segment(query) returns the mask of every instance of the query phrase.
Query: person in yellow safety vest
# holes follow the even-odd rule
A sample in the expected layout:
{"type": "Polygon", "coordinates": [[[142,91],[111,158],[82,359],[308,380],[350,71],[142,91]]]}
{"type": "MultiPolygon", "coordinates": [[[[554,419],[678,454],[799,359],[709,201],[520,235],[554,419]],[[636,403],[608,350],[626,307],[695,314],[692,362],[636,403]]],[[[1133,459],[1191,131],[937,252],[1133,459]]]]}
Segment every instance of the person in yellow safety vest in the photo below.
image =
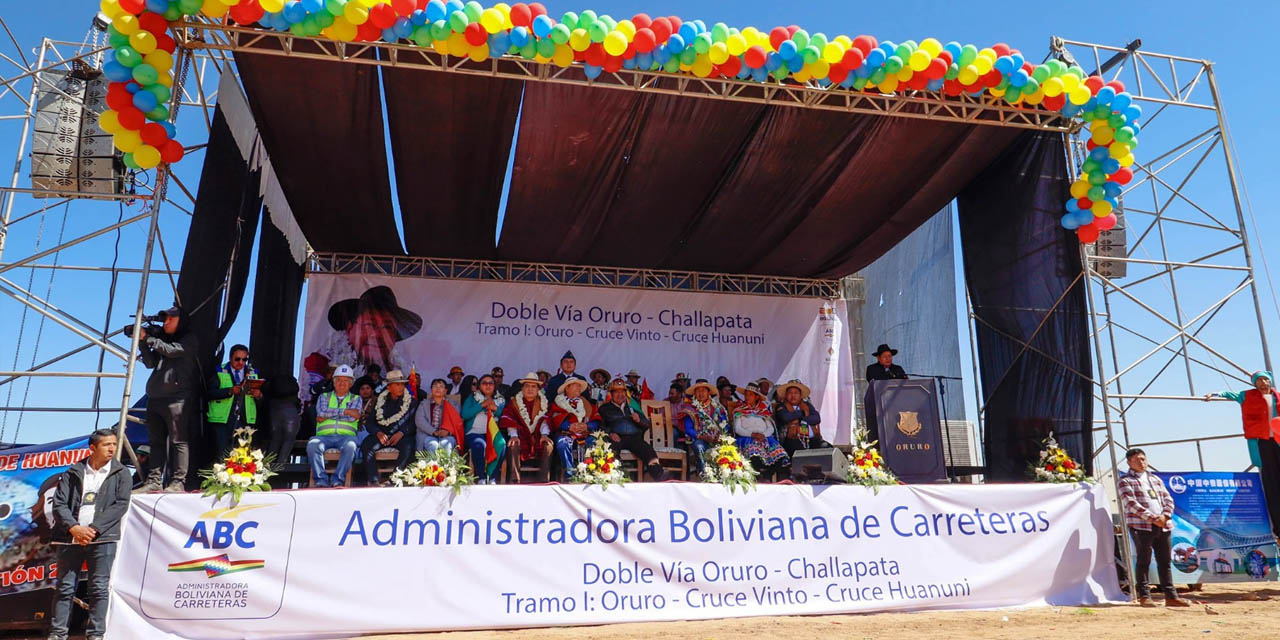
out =
{"type": "Polygon", "coordinates": [[[333,390],[321,394],[316,401],[316,435],[309,440],[306,448],[316,487],[341,487],[345,485],[346,476],[353,463],[357,448],[356,435],[363,408],[363,401],[357,394],[350,392],[355,375],[352,367],[344,364],[337,367],[333,377],[333,390]],[[334,449],[341,453],[334,473],[331,477],[325,472],[324,451],[334,449]]]}
{"type": "Polygon", "coordinates": [[[259,378],[257,372],[249,366],[249,350],[243,345],[237,344],[231,347],[229,361],[220,367],[209,381],[207,391],[208,407],[205,420],[211,425],[216,455],[221,456],[230,448],[232,434],[239,428],[257,424],[257,401],[262,397],[259,389],[249,389],[247,381],[259,378]]]}

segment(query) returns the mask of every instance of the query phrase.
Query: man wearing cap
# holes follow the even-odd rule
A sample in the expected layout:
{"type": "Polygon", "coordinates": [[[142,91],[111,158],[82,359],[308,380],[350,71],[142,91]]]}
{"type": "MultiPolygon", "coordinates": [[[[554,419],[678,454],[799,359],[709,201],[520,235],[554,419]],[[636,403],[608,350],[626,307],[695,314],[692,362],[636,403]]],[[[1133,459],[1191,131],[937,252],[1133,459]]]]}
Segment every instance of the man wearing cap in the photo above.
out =
{"type": "Polygon", "coordinates": [[[809,400],[810,389],[799,380],[793,379],[777,387],[778,400],[773,409],[775,422],[781,430],[782,444],[788,455],[793,457],[796,450],[830,448],[830,444],[823,440],[820,429],[821,416],[809,400]]]}
{"type": "Polygon", "coordinates": [[[504,383],[505,373],[503,368],[499,366],[495,366],[490,370],[495,382],[496,393],[508,399],[513,397],[520,389],[504,383]]]}
{"type": "Polygon", "coordinates": [[[604,403],[608,400],[608,386],[611,376],[608,370],[601,368],[597,368],[590,371],[591,384],[587,394],[592,403],[597,406],[604,403]]]}
{"type": "Polygon", "coordinates": [[[461,395],[461,383],[465,376],[463,369],[459,366],[455,365],[450,370],[447,377],[448,381],[447,386],[449,392],[446,398],[448,402],[454,406],[454,409],[460,411],[463,399],[461,395]]]}
{"type": "Polygon", "coordinates": [[[396,352],[396,344],[415,335],[422,328],[422,317],[416,313],[399,306],[394,292],[388,286],[374,286],[356,298],[342,300],[330,306],[327,316],[329,326],[342,337],[330,339],[327,355],[333,360],[353,362],[359,369],[376,362],[385,370],[407,367],[408,363],[396,352]]]}
{"type": "Polygon", "coordinates": [[[559,393],[560,386],[567,380],[573,378],[580,379],[586,382],[585,378],[576,372],[576,359],[571,351],[566,351],[562,357],[560,363],[560,372],[547,381],[545,389],[547,394],[553,397],[559,393]]]}
{"type": "Polygon", "coordinates": [[[139,336],[139,360],[148,368],[153,370],[146,383],[147,401],[146,427],[152,448],[151,469],[146,481],[137,491],[142,492],[160,491],[163,487],[166,492],[184,492],[189,462],[189,443],[193,421],[198,419],[200,397],[204,392],[203,376],[197,361],[199,345],[196,335],[188,330],[190,321],[185,311],[176,306],[165,312],[161,333],[154,335],[143,327],[139,336]],[[163,485],[166,470],[171,478],[168,485],[163,485]]]}
{"type": "Polygon", "coordinates": [[[396,369],[389,372],[386,379],[386,388],[372,401],[372,407],[365,410],[364,425],[368,435],[360,445],[369,486],[377,486],[379,482],[379,472],[375,452],[384,449],[397,449],[396,469],[407,465],[415,447],[414,435],[415,427],[413,416],[416,405],[411,395],[406,392],[407,379],[401,370],[396,369]]]}
{"type": "Polygon", "coordinates": [[[259,380],[256,370],[248,366],[249,352],[246,346],[237,344],[231,347],[229,361],[223,364],[209,381],[206,396],[208,403],[206,420],[212,428],[215,456],[221,456],[229,450],[232,434],[241,427],[257,425],[257,402],[261,397],[260,388],[251,388],[249,380],[259,380]]]}
{"type": "Polygon", "coordinates": [[[356,434],[363,407],[362,399],[350,391],[355,376],[351,366],[344,364],[338,366],[333,376],[333,390],[323,393],[317,398],[316,409],[317,420],[316,435],[309,440],[306,448],[316,487],[340,487],[345,485],[346,474],[352,465],[357,449],[356,434]],[[334,448],[341,453],[334,473],[331,477],[325,471],[324,451],[334,448]]]}
{"type": "Polygon", "coordinates": [[[536,460],[539,466],[539,482],[546,482],[549,478],[549,459],[554,445],[550,437],[550,424],[547,419],[548,402],[542,390],[542,385],[533,371],[516,381],[520,387],[515,396],[503,408],[499,422],[499,426],[507,436],[507,456],[515,483],[520,483],[520,467],[523,462],[536,460]]]}
{"type": "Polygon", "coordinates": [[[898,353],[898,349],[892,349],[886,344],[880,344],[873,355],[878,361],[869,365],[866,370],[866,377],[867,381],[898,379],[907,379],[907,375],[902,367],[893,363],[893,358],[898,353]]]}
{"type": "Polygon", "coordinates": [[[1255,388],[1238,392],[1226,391],[1205,395],[1206,401],[1213,397],[1219,397],[1237,401],[1241,407],[1242,424],[1252,463],[1259,468],[1264,495],[1267,505],[1274,536],[1280,541],[1280,418],[1277,413],[1280,408],[1280,394],[1274,389],[1271,372],[1259,371],[1250,376],[1255,388]]]}
{"type": "Polygon", "coordinates": [[[602,405],[599,410],[603,430],[618,449],[632,452],[653,482],[663,481],[665,475],[654,449],[643,437],[644,431],[650,429],[652,425],[648,418],[632,408],[626,384],[622,379],[615,379],[610,386],[610,401],[602,405]]]}
{"type": "Polygon", "coordinates": [[[569,480],[577,465],[577,453],[580,447],[585,446],[590,435],[599,427],[600,421],[595,406],[581,394],[588,388],[585,381],[574,378],[565,381],[548,412],[547,419],[555,445],[555,454],[565,481],[569,480]]]}

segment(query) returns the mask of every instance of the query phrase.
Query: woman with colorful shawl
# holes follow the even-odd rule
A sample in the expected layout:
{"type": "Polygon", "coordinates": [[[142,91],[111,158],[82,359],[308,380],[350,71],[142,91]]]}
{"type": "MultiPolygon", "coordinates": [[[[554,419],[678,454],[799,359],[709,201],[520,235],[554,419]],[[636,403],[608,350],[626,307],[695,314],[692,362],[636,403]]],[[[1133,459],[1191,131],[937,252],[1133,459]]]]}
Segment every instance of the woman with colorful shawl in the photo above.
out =
{"type": "Polygon", "coordinates": [[[506,401],[501,395],[496,393],[496,381],[491,375],[486,374],[480,378],[476,390],[463,398],[463,405],[460,413],[467,430],[465,436],[466,446],[471,455],[471,463],[477,478],[477,484],[496,484],[497,473],[504,459],[506,443],[498,427],[498,420],[506,401]]]}
{"type": "Polygon", "coordinates": [[[751,382],[744,389],[744,400],[733,409],[733,425],[737,438],[737,445],[744,458],[748,459],[760,474],[760,479],[778,481],[790,478],[790,459],[785,450],[776,438],[775,425],[765,398],[757,382],[751,382]]]}
{"type": "Polygon", "coordinates": [[[700,474],[705,466],[704,455],[707,450],[716,446],[721,436],[729,432],[729,419],[727,411],[718,401],[715,388],[705,379],[699,379],[685,391],[688,398],[687,402],[681,405],[681,411],[677,416],[690,443],[694,459],[694,467],[700,474]]]}

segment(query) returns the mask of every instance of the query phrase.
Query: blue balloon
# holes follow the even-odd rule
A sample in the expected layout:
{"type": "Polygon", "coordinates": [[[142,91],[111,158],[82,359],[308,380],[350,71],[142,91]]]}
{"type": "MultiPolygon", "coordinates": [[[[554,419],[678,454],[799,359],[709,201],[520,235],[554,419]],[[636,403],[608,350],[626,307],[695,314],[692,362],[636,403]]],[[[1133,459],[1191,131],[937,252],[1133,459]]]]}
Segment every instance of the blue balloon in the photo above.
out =
{"type": "Polygon", "coordinates": [[[630,70],[636,68],[636,56],[631,58],[623,58],[622,68],[630,70]]]}
{"type": "Polygon", "coordinates": [[[399,37],[396,32],[393,26],[381,31],[381,40],[390,43],[394,43],[398,41],[399,37]]]}
{"type": "MultiPolygon", "coordinates": [[[[1103,188],[1106,196],[1109,200],[1111,199],[1118,198],[1122,191],[1122,187],[1117,183],[1109,181],[1103,184],[1103,188]]],[[[1118,162],[1117,167],[1118,169],[1118,162]]]]}
{"type": "Polygon", "coordinates": [[[653,51],[654,61],[660,65],[665,65],[667,61],[671,58],[671,54],[664,44],[653,51]]]}
{"type": "MultiPolygon", "coordinates": [[[[854,76],[860,78],[869,78],[874,73],[872,65],[868,64],[864,64],[854,70],[854,76]]],[[[879,50],[872,50],[874,52],[879,50]]]]}
{"type": "Polygon", "coordinates": [[[594,79],[600,76],[603,70],[602,67],[589,64],[584,64],[584,73],[588,79],[594,79]]]}
{"type": "Polygon", "coordinates": [[[1137,121],[1141,118],[1142,110],[1140,106],[1131,104],[1124,109],[1122,113],[1127,123],[1132,126],[1136,126],[1137,121]]]}
{"type": "Polygon", "coordinates": [[[460,0],[449,0],[444,4],[445,12],[442,19],[445,19],[455,11],[465,11],[465,4],[460,0]]]}
{"type": "Polygon", "coordinates": [[[996,59],[994,66],[995,69],[1004,75],[1010,75],[1014,70],[1012,63],[1012,58],[1008,56],[1001,56],[996,59]]]}
{"type": "Polygon", "coordinates": [[[1087,210],[1080,210],[1071,215],[1073,215],[1078,226],[1083,226],[1092,223],[1095,217],[1091,211],[1087,210]]]}
{"type": "Polygon", "coordinates": [[[446,19],[448,12],[445,3],[441,0],[430,0],[426,6],[424,11],[426,16],[426,22],[431,23],[440,20],[446,19]]]}
{"type": "Polygon", "coordinates": [[[860,69],[865,68],[869,68],[873,70],[883,65],[888,57],[884,50],[880,48],[877,48],[868,53],[865,59],[865,63],[860,69]]]}
{"type": "Polygon", "coordinates": [[[962,52],[963,47],[959,42],[952,41],[944,45],[944,50],[951,54],[952,61],[958,60],[962,52]]]}
{"type": "Polygon", "coordinates": [[[708,27],[704,21],[699,19],[693,21],[694,26],[696,26],[698,30],[698,33],[700,33],[708,31],[708,27]]]}
{"type": "Polygon", "coordinates": [[[696,26],[693,22],[683,22],[677,33],[682,38],[682,42],[690,42],[695,38],[698,33],[698,30],[696,26]]]}
{"type": "Polygon", "coordinates": [[[146,0],[145,5],[148,10],[154,13],[163,14],[168,8],[169,3],[168,0],[146,0]]]}
{"type": "Polygon", "coordinates": [[[1065,117],[1074,117],[1080,113],[1081,109],[1079,105],[1072,104],[1069,101],[1063,105],[1061,112],[1065,117]]]}
{"type": "Polygon", "coordinates": [[[1101,161],[1101,169],[1106,174],[1112,174],[1119,170],[1120,166],[1119,161],[1113,158],[1107,157],[1101,161]]]}
{"type": "Polygon", "coordinates": [[[1114,88],[1105,86],[1099,90],[1095,97],[1099,105],[1110,105],[1113,100],[1115,99],[1116,95],[1114,88]]]}
{"type": "Polygon", "coordinates": [[[787,40],[782,42],[778,49],[778,53],[784,61],[791,61],[797,54],[799,50],[795,43],[791,40],[787,40]]]}
{"type": "Polygon", "coordinates": [[[398,38],[409,38],[414,30],[414,26],[410,18],[404,17],[398,17],[392,28],[394,29],[398,38]]]}
{"type": "Polygon", "coordinates": [[[635,56],[637,68],[638,67],[642,69],[647,69],[651,67],[654,61],[653,52],[647,52],[645,53],[639,53],[635,56]]]}
{"type": "Polygon", "coordinates": [[[1109,151],[1107,147],[1099,146],[1090,151],[1088,155],[1092,159],[1101,162],[1109,157],[1109,151]]]}
{"type": "Polygon", "coordinates": [[[511,47],[511,38],[509,34],[500,30],[498,33],[492,34],[489,38],[489,48],[492,55],[500,55],[511,47]]]}
{"type": "Polygon", "coordinates": [[[547,37],[554,27],[554,21],[548,16],[543,14],[534,18],[532,22],[533,33],[540,38],[547,37]]]}
{"type": "MultiPolygon", "coordinates": [[[[675,55],[679,54],[686,48],[686,41],[683,35],[677,33],[671,35],[668,40],[666,45],[670,54],[675,55]]],[[[684,25],[682,25],[682,33],[683,29],[684,25]]]]}
{"type": "Polygon", "coordinates": [[[292,0],[285,5],[282,12],[285,19],[291,24],[295,24],[305,19],[307,13],[301,2],[296,0],[292,0]]]}
{"type": "Polygon", "coordinates": [[[1066,211],[1073,213],[1081,210],[1076,199],[1071,199],[1066,202],[1065,207],[1066,211]]]}
{"type": "Polygon", "coordinates": [[[1079,226],[1076,222],[1073,214],[1069,213],[1062,216],[1060,223],[1062,227],[1068,230],[1074,230],[1079,226]]]}
{"type": "Polygon", "coordinates": [[[765,63],[763,67],[767,72],[771,72],[775,71],[782,66],[783,60],[781,56],[775,52],[770,52],[766,57],[765,63]]]}
{"type": "MultiPolygon", "coordinates": [[[[1011,53],[1010,56],[1012,63],[1012,68],[1016,70],[1017,69],[1021,69],[1026,62],[1024,57],[1019,53],[1011,53]]],[[[958,59],[958,53],[953,59],[958,59]]]]}
{"type": "Polygon", "coordinates": [[[1010,86],[1017,87],[1022,87],[1026,85],[1030,77],[1025,70],[1019,69],[1011,73],[1009,80],[1010,86]]]}
{"type": "Polygon", "coordinates": [[[1089,112],[1094,111],[1097,107],[1099,103],[1095,97],[1091,97],[1082,107],[1082,111],[1089,112]]]}
{"type": "Polygon", "coordinates": [[[751,69],[751,76],[753,80],[759,83],[767,82],[769,76],[769,72],[766,67],[762,67],[751,69]]]}
{"type": "Polygon", "coordinates": [[[176,137],[176,129],[173,124],[167,121],[163,121],[159,123],[165,130],[168,138],[172,139],[176,137]]]}
{"type": "Polygon", "coordinates": [[[1135,137],[1136,137],[1141,130],[1141,127],[1136,120],[1130,120],[1126,126],[1132,129],[1135,137]]]}
{"type": "Polygon", "coordinates": [[[855,74],[848,74],[845,78],[840,84],[841,87],[846,88],[851,88],[853,85],[857,77],[855,74]]]}
{"type": "Polygon", "coordinates": [[[886,58],[893,55],[896,55],[897,44],[890,41],[885,41],[880,44],[879,49],[884,52],[886,58]]]}
{"type": "Polygon", "coordinates": [[[414,11],[410,16],[410,20],[414,26],[421,26],[426,25],[429,21],[426,11],[420,9],[414,11]]]}
{"type": "Polygon", "coordinates": [[[133,94],[133,105],[145,113],[154,109],[158,106],[158,101],[155,95],[148,91],[139,91],[133,94]]]}
{"type": "Polygon", "coordinates": [[[325,10],[325,4],[324,0],[301,0],[301,4],[306,11],[313,14],[325,10]]]}
{"type": "Polygon", "coordinates": [[[942,89],[944,84],[944,79],[932,79],[927,84],[927,90],[932,91],[938,91],[942,89]]]}
{"type": "Polygon", "coordinates": [[[128,82],[132,77],[132,70],[125,66],[114,60],[105,62],[102,68],[104,74],[109,79],[115,82],[128,82]]]}
{"type": "Polygon", "coordinates": [[[1126,92],[1117,94],[1112,100],[1111,103],[1112,110],[1118,112],[1123,112],[1132,102],[1132,95],[1126,92]]]}
{"type": "Polygon", "coordinates": [[[737,74],[737,79],[746,79],[752,76],[752,70],[744,64],[741,65],[737,74]]]}

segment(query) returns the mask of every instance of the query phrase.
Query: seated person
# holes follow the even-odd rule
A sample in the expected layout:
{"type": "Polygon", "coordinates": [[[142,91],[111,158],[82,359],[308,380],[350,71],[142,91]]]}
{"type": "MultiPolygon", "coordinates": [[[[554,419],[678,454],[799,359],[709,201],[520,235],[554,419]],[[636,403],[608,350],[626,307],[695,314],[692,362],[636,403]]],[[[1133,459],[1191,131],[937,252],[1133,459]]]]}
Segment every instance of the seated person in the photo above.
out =
{"type": "Polygon", "coordinates": [[[492,375],[486,374],[479,379],[477,387],[474,391],[470,390],[464,378],[462,386],[464,391],[470,392],[463,398],[461,417],[467,429],[465,434],[466,446],[471,456],[471,463],[477,479],[477,484],[496,484],[496,479],[505,451],[505,439],[496,427],[506,401],[502,396],[496,393],[496,384],[492,375]],[[490,431],[489,424],[493,422],[494,430],[490,431]]]}
{"type": "Polygon", "coordinates": [[[549,458],[554,445],[550,437],[550,426],[546,417],[548,410],[548,402],[542,390],[543,385],[538,379],[535,373],[531,371],[524,377],[515,381],[519,389],[502,411],[499,424],[507,439],[506,455],[514,478],[514,483],[521,483],[520,467],[523,462],[536,461],[539,466],[539,482],[546,482],[549,478],[549,458]]]}
{"type": "Polygon", "coordinates": [[[364,462],[369,486],[377,486],[379,482],[378,463],[374,454],[383,449],[397,449],[396,468],[406,467],[414,451],[414,412],[415,404],[411,395],[406,390],[407,379],[399,369],[394,369],[387,373],[385,389],[375,397],[372,409],[367,409],[364,424],[368,435],[363,441],[360,448],[364,462]]]}
{"type": "Polygon", "coordinates": [[[641,466],[652,481],[658,482],[664,479],[665,473],[661,466],[654,448],[644,440],[644,431],[652,427],[648,418],[632,408],[626,384],[622,379],[615,379],[610,386],[610,401],[602,405],[599,410],[601,429],[607,436],[617,449],[631,452],[640,462],[641,466]]]}
{"type": "Polygon", "coordinates": [[[610,378],[609,372],[601,367],[590,371],[590,376],[592,383],[587,393],[587,397],[594,405],[598,406],[608,400],[608,385],[610,378]]]}
{"type": "Polygon", "coordinates": [[[699,379],[688,389],[689,401],[683,405],[682,413],[676,417],[683,425],[684,432],[691,444],[691,451],[694,456],[694,468],[701,474],[705,464],[704,455],[708,449],[714,448],[722,435],[727,434],[729,429],[727,412],[720,404],[714,393],[714,387],[704,379],[699,379]]]}
{"type": "Polygon", "coordinates": [[[587,387],[586,381],[578,379],[571,379],[565,381],[550,408],[547,417],[551,436],[555,443],[555,454],[565,481],[569,480],[577,465],[577,455],[580,448],[586,446],[589,435],[599,427],[599,417],[593,404],[581,395],[587,387]]]}
{"type": "Polygon", "coordinates": [[[821,416],[808,399],[810,392],[809,388],[798,380],[793,379],[777,387],[778,402],[774,406],[773,411],[774,419],[782,434],[782,443],[789,456],[793,456],[796,450],[828,448],[832,446],[823,440],[820,429],[821,416]]]}
{"type": "Polygon", "coordinates": [[[736,386],[730,383],[722,376],[720,377],[726,381],[717,385],[720,404],[731,414],[739,403],[736,386]]]}
{"type": "Polygon", "coordinates": [[[340,365],[335,371],[332,378],[333,390],[321,393],[316,400],[316,434],[308,442],[306,448],[316,487],[340,487],[345,485],[346,475],[352,464],[357,450],[356,433],[363,406],[361,398],[350,391],[355,373],[349,365],[340,365]],[[335,448],[341,452],[334,474],[330,476],[325,472],[324,451],[335,448]]]}
{"type": "Polygon", "coordinates": [[[463,439],[462,420],[458,411],[447,398],[448,385],[444,380],[437,378],[431,382],[428,397],[420,402],[414,418],[416,430],[415,450],[433,453],[441,448],[455,450],[463,439]]]}
{"type": "Polygon", "coordinates": [[[775,426],[765,399],[757,383],[751,382],[744,388],[744,399],[732,412],[734,429],[737,436],[737,444],[744,458],[748,459],[760,475],[760,479],[777,481],[789,478],[790,458],[775,436],[775,426]]]}

